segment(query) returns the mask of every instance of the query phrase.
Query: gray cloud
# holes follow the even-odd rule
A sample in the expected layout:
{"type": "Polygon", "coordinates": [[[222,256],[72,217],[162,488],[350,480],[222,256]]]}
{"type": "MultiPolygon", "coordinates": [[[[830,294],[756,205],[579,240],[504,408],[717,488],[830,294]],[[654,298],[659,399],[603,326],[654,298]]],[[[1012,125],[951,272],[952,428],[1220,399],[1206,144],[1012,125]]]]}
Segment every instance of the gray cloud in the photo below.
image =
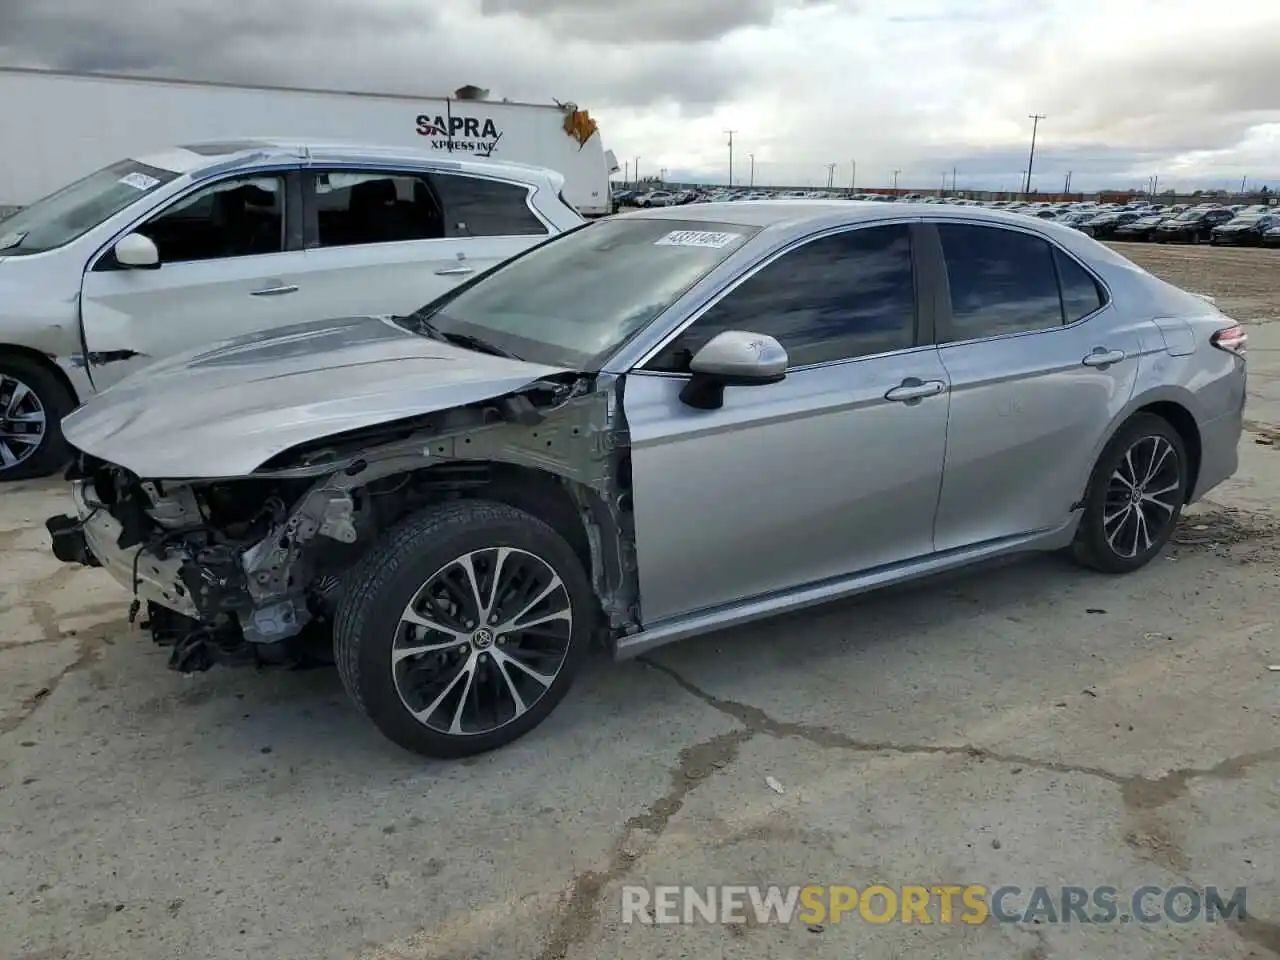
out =
{"type": "MultiPolygon", "coordinates": [[[[1083,62],[1079,67],[1055,71],[1051,84],[1039,83],[1035,109],[1049,115],[1050,130],[1070,141],[1090,140],[1168,152],[1180,152],[1233,146],[1253,125],[1280,120],[1280,61],[1276,57],[1276,38],[1266,30],[1225,34],[1213,32],[1152,45],[1137,43],[1121,56],[1083,62]]],[[[1036,51],[1025,51],[1001,65],[1011,75],[1037,76],[1036,51]]]]}
{"type": "Polygon", "coordinates": [[[480,0],[482,14],[486,16],[516,15],[538,21],[557,34],[585,39],[622,44],[639,41],[700,43],[716,39],[743,27],[769,25],[780,8],[825,5],[831,0],[652,0],[642,5],[626,0],[480,0]]]}
{"type": "Polygon", "coordinates": [[[0,0],[0,63],[82,71],[123,72],[179,78],[436,95],[443,95],[468,82],[489,88],[494,96],[533,101],[572,100],[596,109],[609,106],[640,107],[675,101],[693,116],[730,97],[750,73],[750,65],[734,62],[712,49],[692,57],[678,44],[659,44],[611,52],[607,70],[601,68],[599,51],[547,41],[543,35],[489,20],[472,20],[460,36],[458,22],[446,23],[441,10],[416,0],[328,0],[321,6],[305,0],[218,0],[169,0],[163,8],[143,0],[0,0]]]}

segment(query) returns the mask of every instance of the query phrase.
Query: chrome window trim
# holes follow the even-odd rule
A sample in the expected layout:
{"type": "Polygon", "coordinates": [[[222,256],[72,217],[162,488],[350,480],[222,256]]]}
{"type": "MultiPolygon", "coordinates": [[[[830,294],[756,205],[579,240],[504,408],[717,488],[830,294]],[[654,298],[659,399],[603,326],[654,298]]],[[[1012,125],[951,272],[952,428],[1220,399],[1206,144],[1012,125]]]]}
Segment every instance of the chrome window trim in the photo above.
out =
{"type": "MultiPolygon", "coordinates": [[[[641,369],[699,319],[747,280],[783,256],[808,243],[831,236],[879,226],[908,225],[919,223],[922,219],[919,215],[860,222],[825,228],[815,233],[789,241],[783,246],[769,253],[712,294],[654,346],[629,365],[629,373],[658,374],[682,377],[689,375],[665,371],[650,371],[641,369]]],[[[898,354],[925,348],[934,348],[934,344],[917,344],[903,350],[827,361],[821,363],[787,368],[789,372],[898,354]]],[[[620,351],[605,364],[606,370],[625,351],[620,351]]]]}

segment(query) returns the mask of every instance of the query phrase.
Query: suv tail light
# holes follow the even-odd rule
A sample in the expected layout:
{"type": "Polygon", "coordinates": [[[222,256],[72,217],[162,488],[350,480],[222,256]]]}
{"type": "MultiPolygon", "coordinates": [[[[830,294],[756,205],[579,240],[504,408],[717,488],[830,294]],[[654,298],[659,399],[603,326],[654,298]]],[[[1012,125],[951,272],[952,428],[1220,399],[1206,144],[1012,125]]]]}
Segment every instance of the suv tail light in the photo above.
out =
{"type": "Polygon", "coordinates": [[[1213,346],[1242,358],[1245,358],[1248,337],[1247,333],[1242,325],[1238,324],[1233,325],[1216,331],[1212,336],[1210,341],[1213,346]]]}

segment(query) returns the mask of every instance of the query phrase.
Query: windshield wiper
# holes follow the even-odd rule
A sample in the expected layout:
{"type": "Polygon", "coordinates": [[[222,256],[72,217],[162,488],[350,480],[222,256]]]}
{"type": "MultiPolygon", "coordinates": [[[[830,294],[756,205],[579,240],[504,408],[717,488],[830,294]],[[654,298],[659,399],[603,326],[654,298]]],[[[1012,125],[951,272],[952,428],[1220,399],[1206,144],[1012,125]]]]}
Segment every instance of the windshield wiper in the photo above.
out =
{"type": "Polygon", "coordinates": [[[0,250],[6,250],[18,247],[28,235],[27,231],[20,231],[0,236],[0,250]]]}
{"type": "Polygon", "coordinates": [[[418,331],[424,335],[453,345],[509,359],[520,360],[518,356],[479,337],[453,332],[443,331],[425,319],[410,317],[418,331]]]}

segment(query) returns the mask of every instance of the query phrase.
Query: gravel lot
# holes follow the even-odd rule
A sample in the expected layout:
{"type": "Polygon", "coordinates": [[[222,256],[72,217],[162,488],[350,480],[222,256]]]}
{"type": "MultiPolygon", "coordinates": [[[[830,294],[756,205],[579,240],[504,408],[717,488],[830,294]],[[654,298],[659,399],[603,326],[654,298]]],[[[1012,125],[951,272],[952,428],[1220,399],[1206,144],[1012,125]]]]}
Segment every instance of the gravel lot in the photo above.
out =
{"type": "Polygon", "coordinates": [[[1124,253],[1252,322],[1250,415],[1240,474],[1191,511],[1169,555],[1126,579],[1089,575],[1055,557],[1041,557],[673,646],[640,663],[593,663],[566,702],[539,731],[512,747],[463,764],[427,763],[394,749],[348,705],[333,672],[216,671],[186,679],[164,669],[165,654],[124,623],[127,599],[102,573],[60,565],[49,555],[41,520],[67,504],[58,482],[8,486],[0,498],[0,956],[32,960],[220,958],[419,960],[430,958],[903,958],[1232,958],[1280,956],[1279,675],[1266,667],[1280,662],[1280,522],[1273,494],[1280,466],[1270,427],[1280,424],[1280,252],[1137,246],[1124,253]],[[624,927],[618,890],[623,883],[866,884],[1076,885],[1248,887],[1246,923],[890,925],[624,927]]]}

